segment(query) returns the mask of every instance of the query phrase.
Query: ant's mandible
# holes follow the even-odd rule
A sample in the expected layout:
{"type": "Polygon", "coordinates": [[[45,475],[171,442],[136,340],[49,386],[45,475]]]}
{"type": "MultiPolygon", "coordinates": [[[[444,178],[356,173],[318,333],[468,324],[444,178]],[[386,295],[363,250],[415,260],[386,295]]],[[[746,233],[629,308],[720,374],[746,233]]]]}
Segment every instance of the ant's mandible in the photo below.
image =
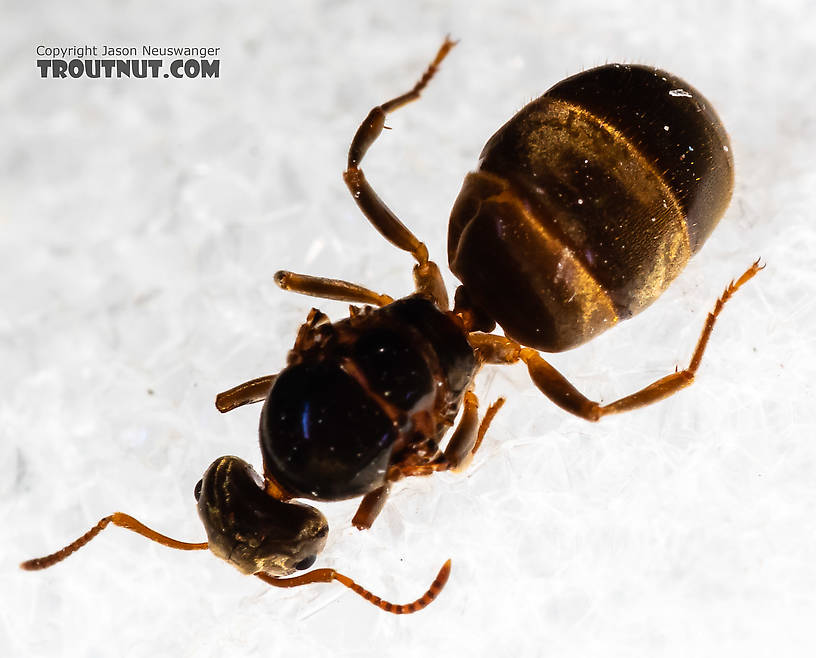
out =
{"type": "Polygon", "coordinates": [[[428,250],[373,191],[360,166],[366,152],[383,130],[386,115],[417,99],[455,43],[447,38],[414,89],[372,109],[353,138],[343,179],[365,217],[390,243],[414,256],[415,293],[398,301],[353,283],[280,271],[274,277],[281,289],[352,303],[349,317],[333,323],[315,308],[301,327],[283,371],[246,382],[217,396],[216,407],[222,412],[264,400],[260,425],[263,478],[239,457],[221,457],[210,466],[194,490],[208,542],[183,543],[153,531],[124,513],[107,516],[87,533],[55,554],[23,563],[23,569],[43,569],[63,560],[112,523],[169,547],[184,550],[206,549],[273,586],[286,587],[337,580],[388,612],[409,613],[423,608],[437,596],[450,575],[449,559],[424,595],[406,606],[386,603],[333,569],[319,569],[287,579],[293,572],[311,567],[326,541],[329,525],[319,510],[291,499],[333,501],[363,496],[352,524],[369,529],[385,503],[391,486],[399,479],[465,467],[479,447],[490,423],[505,400],[498,399],[479,422],[472,382],[481,365],[524,363],[539,390],[562,409],[591,421],[658,402],[692,383],[719,312],[734,292],[760,270],[759,260],[727,287],[708,316],[688,366],[606,406],[586,398],[538,353],[567,351],[653,303],[700,248],[728,206],[733,186],[733,161],[726,132],[708,101],[693,87],[665,71],[642,66],[611,64],[585,71],[560,82],[513,117],[485,144],[477,171],[467,176],[450,218],[448,248],[450,268],[461,281],[452,311],[438,266],[429,259],[428,250]],[[461,410],[461,418],[443,450],[440,445],[461,410]],[[506,336],[490,334],[498,322],[506,336]]]}

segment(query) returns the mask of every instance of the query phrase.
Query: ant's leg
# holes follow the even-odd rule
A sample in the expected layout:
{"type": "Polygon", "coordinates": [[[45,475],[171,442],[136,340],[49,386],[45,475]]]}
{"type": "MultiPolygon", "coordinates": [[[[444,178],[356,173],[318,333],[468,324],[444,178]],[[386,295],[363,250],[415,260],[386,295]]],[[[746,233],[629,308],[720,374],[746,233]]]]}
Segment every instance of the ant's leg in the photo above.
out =
{"type": "Polygon", "coordinates": [[[462,471],[466,469],[475,453],[479,448],[488,429],[494,418],[505,402],[505,398],[499,398],[491,405],[480,423],[478,421],[478,400],[472,392],[465,393],[463,414],[444,451],[424,463],[414,464],[396,464],[392,466],[393,474],[389,474],[391,482],[408,477],[419,476],[427,476],[435,473],[449,470],[462,471]]]}
{"type": "Polygon", "coordinates": [[[475,442],[470,452],[469,456],[458,468],[458,470],[463,470],[467,467],[481,445],[488,429],[496,415],[505,403],[505,398],[500,397],[489,407],[479,426],[475,442]]]}
{"type": "Polygon", "coordinates": [[[491,405],[480,423],[478,421],[478,400],[473,392],[469,391],[465,393],[463,415],[444,452],[444,460],[448,469],[460,472],[466,470],[480,446],[487,431],[495,416],[505,402],[505,398],[499,398],[491,405]]]}
{"type": "MultiPolygon", "coordinates": [[[[486,417],[487,423],[483,422],[480,427],[478,420],[478,400],[471,391],[467,391],[464,396],[462,416],[443,454],[426,463],[406,465],[395,464],[389,475],[389,480],[382,486],[370,492],[364,496],[351,523],[360,530],[369,529],[383,508],[392,483],[405,477],[430,474],[444,470],[455,469],[468,463],[481,441],[481,437],[498,408],[493,413],[489,411],[486,417]]],[[[500,400],[490,408],[500,407],[504,400],[500,400]]]]}
{"type": "Polygon", "coordinates": [[[449,302],[447,292],[439,268],[435,262],[429,260],[425,263],[414,266],[413,273],[415,284],[415,288],[418,293],[422,293],[434,300],[438,307],[442,310],[449,310],[449,302]]]}
{"type": "Polygon", "coordinates": [[[377,293],[357,284],[339,280],[300,274],[287,271],[278,271],[274,276],[275,283],[283,290],[291,291],[306,295],[354,303],[367,304],[380,307],[393,302],[393,298],[387,295],[377,293]]]}
{"type": "Polygon", "coordinates": [[[440,462],[438,470],[456,469],[470,456],[477,439],[479,423],[478,418],[478,399],[472,391],[467,391],[464,395],[462,416],[444,451],[444,460],[440,462]]]}
{"type": "Polygon", "coordinates": [[[370,492],[364,496],[352,520],[352,524],[359,530],[370,529],[374,521],[382,510],[387,499],[390,489],[390,481],[384,485],[370,492]]]}
{"type": "Polygon", "coordinates": [[[349,150],[347,168],[343,175],[346,184],[360,209],[374,227],[390,242],[397,247],[412,254],[417,261],[414,273],[418,291],[431,294],[441,308],[448,309],[447,297],[438,267],[429,260],[427,248],[396,216],[378,196],[367,181],[359,165],[368,149],[381,133],[385,126],[385,118],[387,114],[419,98],[421,92],[435,74],[440,64],[456,42],[446,38],[433,61],[420,79],[410,91],[373,108],[357,130],[349,150]]]}
{"type": "MultiPolygon", "coordinates": [[[[244,405],[263,401],[269,393],[278,375],[268,375],[251,380],[218,394],[215,401],[217,409],[223,413],[244,405]]],[[[297,351],[305,348],[312,340],[314,332],[321,326],[329,322],[328,317],[317,309],[312,309],[309,313],[305,323],[300,327],[293,350],[297,351]]]]}
{"type": "Polygon", "coordinates": [[[244,405],[253,403],[262,402],[266,398],[273,384],[278,375],[269,375],[248,381],[221,393],[216,396],[215,404],[217,408],[222,414],[244,405]]]}
{"type": "Polygon", "coordinates": [[[434,60],[412,90],[372,109],[355,134],[349,151],[347,168],[344,174],[344,179],[356,202],[368,219],[383,236],[397,247],[412,254],[421,266],[428,261],[427,249],[393,213],[376,194],[366,180],[359,166],[367,150],[382,132],[387,114],[418,98],[421,92],[436,72],[439,65],[455,43],[446,37],[434,60]]]}
{"type": "MultiPolygon", "coordinates": [[[[277,377],[276,374],[256,378],[238,385],[217,395],[215,403],[218,410],[223,413],[227,412],[244,405],[264,401],[269,393],[277,377]]],[[[317,309],[313,309],[309,312],[306,322],[300,327],[293,350],[299,350],[309,343],[316,329],[329,322],[328,317],[317,309]]]]}
{"type": "Polygon", "coordinates": [[[533,381],[540,390],[557,405],[569,412],[591,421],[598,421],[602,416],[633,410],[656,402],[672,395],[692,383],[703,356],[708,341],[717,318],[728,299],[763,267],[756,261],[736,282],[732,281],[715,304],[714,309],[709,313],[688,367],[681,371],[677,371],[656,381],[642,389],[607,405],[602,405],[588,399],[574,387],[552,366],[533,349],[523,347],[516,342],[503,337],[486,334],[472,333],[468,339],[484,362],[509,364],[524,360],[533,381]]]}

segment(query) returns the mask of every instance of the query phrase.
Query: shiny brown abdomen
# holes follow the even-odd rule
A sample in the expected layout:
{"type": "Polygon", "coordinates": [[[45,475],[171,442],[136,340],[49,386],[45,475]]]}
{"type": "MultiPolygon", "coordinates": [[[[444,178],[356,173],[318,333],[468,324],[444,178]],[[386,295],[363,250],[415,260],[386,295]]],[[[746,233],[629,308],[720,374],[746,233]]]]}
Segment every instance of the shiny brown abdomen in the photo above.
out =
{"type": "Polygon", "coordinates": [[[702,95],[682,80],[657,69],[639,66],[607,65],[568,78],[522,109],[489,140],[482,153],[478,171],[468,175],[451,214],[449,230],[449,262],[476,307],[496,320],[510,337],[526,345],[548,352],[562,351],[581,344],[618,322],[642,310],[658,297],[702,245],[727,208],[733,186],[733,163],[727,135],[714,111],[702,95]]]}

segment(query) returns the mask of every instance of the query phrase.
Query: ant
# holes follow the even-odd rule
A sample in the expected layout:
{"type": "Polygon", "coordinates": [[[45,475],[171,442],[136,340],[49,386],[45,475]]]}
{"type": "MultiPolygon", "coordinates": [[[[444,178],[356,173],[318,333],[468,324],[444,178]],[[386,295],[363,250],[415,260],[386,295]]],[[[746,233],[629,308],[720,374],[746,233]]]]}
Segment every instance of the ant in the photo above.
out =
{"type": "Polygon", "coordinates": [[[211,464],[194,490],[208,542],[186,543],[161,535],[124,513],[107,516],[83,536],[54,554],[22,563],[23,569],[46,569],[76,551],[112,523],[174,549],[211,551],[243,572],[279,588],[336,580],[386,611],[398,614],[420,611],[438,595],[449,577],[451,561],[446,561],[428,590],[412,604],[387,603],[333,569],[319,569],[290,578],[293,572],[310,568],[326,542],[328,522],[317,509],[293,499],[329,501],[363,497],[351,523],[360,529],[371,528],[394,483],[404,478],[467,468],[505,399],[499,398],[480,419],[472,382],[482,365],[524,363],[534,384],[556,405],[588,421],[650,405],[692,384],[717,318],[728,299],[763,267],[757,261],[726,288],[707,317],[689,366],[605,406],[586,398],[538,353],[569,350],[646,307],[659,296],[706,240],[729,204],[733,186],[733,163],[727,134],[711,106],[695,88],[667,72],[643,66],[613,64],[587,70],[561,82],[517,113],[485,144],[477,171],[468,175],[450,216],[448,250],[450,268],[461,281],[451,310],[441,274],[425,246],[376,195],[359,165],[384,128],[386,115],[417,99],[455,43],[447,37],[428,68],[411,90],[371,109],[352,140],[343,179],[364,216],[388,241],[414,258],[415,293],[397,300],[354,283],[281,271],[274,276],[281,289],[351,303],[349,317],[335,322],[314,308],[299,330],[285,367],[278,373],[247,381],[216,396],[220,412],[263,401],[260,424],[263,477],[239,457],[223,456],[211,464]],[[443,450],[442,441],[459,416],[458,422],[443,450]],[[506,335],[491,334],[498,323],[506,335]]]}

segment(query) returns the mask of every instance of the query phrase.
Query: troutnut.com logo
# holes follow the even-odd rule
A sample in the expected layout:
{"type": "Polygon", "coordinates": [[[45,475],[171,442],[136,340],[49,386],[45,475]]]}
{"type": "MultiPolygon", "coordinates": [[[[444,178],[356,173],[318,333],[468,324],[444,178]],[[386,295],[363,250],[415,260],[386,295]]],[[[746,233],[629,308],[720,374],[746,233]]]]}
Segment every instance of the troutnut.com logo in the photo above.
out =
{"type": "Polygon", "coordinates": [[[87,45],[67,47],[36,45],[36,65],[42,78],[218,78],[220,73],[220,47],[162,47],[146,45],[139,47],[115,47],[107,45],[87,45]]]}

